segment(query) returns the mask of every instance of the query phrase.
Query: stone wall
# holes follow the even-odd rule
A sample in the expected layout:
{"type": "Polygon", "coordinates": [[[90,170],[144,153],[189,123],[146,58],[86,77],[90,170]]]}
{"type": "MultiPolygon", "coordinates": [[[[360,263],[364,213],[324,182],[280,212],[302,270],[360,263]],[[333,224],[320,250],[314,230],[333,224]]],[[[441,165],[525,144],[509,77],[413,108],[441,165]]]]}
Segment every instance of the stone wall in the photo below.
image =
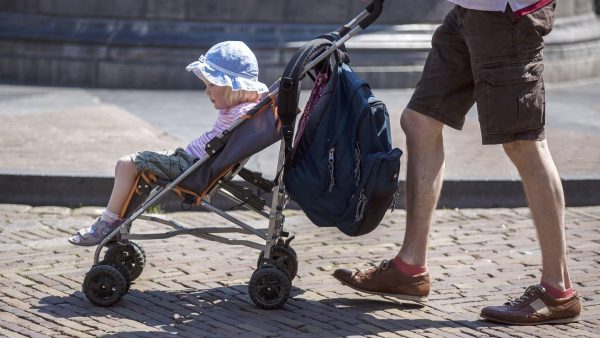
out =
{"type": "MultiPolygon", "coordinates": [[[[184,70],[185,66],[207,50],[212,44],[225,40],[243,40],[256,52],[261,68],[261,80],[270,84],[277,79],[290,56],[302,42],[333,30],[360,12],[365,4],[358,0],[247,0],[241,1],[195,0],[0,0],[0,81],[10,83],[125,88],[195,88],[199,82],[184,70]]],[[[452,5],[442,0],[387,0],[382,17],[363,34],[352,39],[347,45],[352,57],[352,65],[375,87],[411,87],[418,80],[430,43],[431,34],[452,5]]],[[[559,0],[557,29],[548,39],[547,58],[550,63],[547,74],[551,81],[569,80],[600,75],[600,23],[594,14],[594,0],[559,0]]]]}

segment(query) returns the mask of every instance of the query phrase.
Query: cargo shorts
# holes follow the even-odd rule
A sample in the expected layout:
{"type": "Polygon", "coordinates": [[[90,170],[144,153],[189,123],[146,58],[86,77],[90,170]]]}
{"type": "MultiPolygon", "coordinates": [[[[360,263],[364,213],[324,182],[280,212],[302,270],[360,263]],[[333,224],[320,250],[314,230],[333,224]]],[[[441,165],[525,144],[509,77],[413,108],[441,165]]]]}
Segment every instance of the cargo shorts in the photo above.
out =
{"type": "Polygon", "coordinates": [[[505,12],[478,11],[456,6],[447,15],[432,37],[432,48],[429,52],[421,78],[408,104],[408,108],[431,117],[455,129],[462,129],[466,115],[475,102],[477,107],[483,144],[500,144],[520,140],[543,140],[545,121],[545,92],[542,74],[544,69],[543,59],[544,37],[553,29],[556,1],[540,10],[517,19],[508,6],[505,12]]]}
{"type": "Polygon", "coordinates": [[[188,153],[181,148],[178,148],[174,150],[168,150],[160,152],[146,151],[139,152],[129,155],[129,156],[134,163],[137,171],[139,172],[146,171],[150,172],[163,179],[173,181],[194,164],[199,159],[193,155],[188,153]]]}

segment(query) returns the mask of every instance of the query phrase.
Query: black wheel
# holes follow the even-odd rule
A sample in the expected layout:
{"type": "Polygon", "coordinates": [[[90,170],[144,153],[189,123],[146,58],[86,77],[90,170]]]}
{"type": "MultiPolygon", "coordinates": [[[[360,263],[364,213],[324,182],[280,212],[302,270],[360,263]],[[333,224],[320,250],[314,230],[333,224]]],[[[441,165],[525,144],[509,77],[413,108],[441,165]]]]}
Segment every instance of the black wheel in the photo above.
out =
{"type": "MultiPolygon", "coordinates": [[[[287,272],[289,276],[290,280],[293,280],[297,276],[298,266],[297,255],[294,249],[289,246],[277,245],[272,247],[271,252],[271,260],[280,268],[287,272]]],[[[263,265],[264,251],[261,251],[258,260],[257,264],[257,268],[259,268],[263,265]]]]}
{"type": "Polygon", "coordinates": [[[263,267],[254,271],[250,280],[248,288],[250,297],[255,304],[260,308],[265,309],[275,309],[279,308],[285,304],[289,296],[291,288],[291,282],[287,274],[276,267],[272,266],[263,266],[263,267]]]}
{"type": "Polygon", "coordinates": [[[105,307],[110,306],[118,302],[126,292],[126,282],[125,278],[117,268],[109,265],[94,265],[86,275],[83,284],[83,291],[89,301],[96,305],[105,307]]]}
{"type": "Polygon", "coordinates": [[[125,293],[130,289],[131,283],[131,275],[129,271],[126,267],[126,266],[121,263],[117,261],[113,261],[104,259],[106,260],[104,260],[98,263],[98,265],[106,265],[111,266],[117,269],[125,279],[126,283],[125,293]]]}
{"type": "Polygon", "coordinates": [[[126,267],[130,274],[132,281],[138,278],[141,274],[145,265],[146,257],[144,250],[139,244],[133,241],[128,241],[128,244],[123,244],[115,243],[109,247],[104,256],[104,260],[119,262],[126,267]]]}

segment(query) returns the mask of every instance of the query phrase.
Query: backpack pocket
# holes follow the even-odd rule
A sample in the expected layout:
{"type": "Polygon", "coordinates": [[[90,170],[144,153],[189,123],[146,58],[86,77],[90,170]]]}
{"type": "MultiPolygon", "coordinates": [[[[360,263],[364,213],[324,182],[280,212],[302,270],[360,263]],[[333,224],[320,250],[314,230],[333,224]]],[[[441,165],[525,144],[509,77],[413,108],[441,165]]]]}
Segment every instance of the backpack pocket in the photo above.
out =
{"type": "Polygon", "coordinates": [[[394,195],[397,191],[400,163],[400,159],[402,152],[400,149],[396,148],[388,152],[381,152],[368,155],[364,165],[360,183],[357,187],[345,211],[339,219],[337,227],[348,236],[358,236],[366,234],[374,230],[379,224],[393,200],[394,195]]]}

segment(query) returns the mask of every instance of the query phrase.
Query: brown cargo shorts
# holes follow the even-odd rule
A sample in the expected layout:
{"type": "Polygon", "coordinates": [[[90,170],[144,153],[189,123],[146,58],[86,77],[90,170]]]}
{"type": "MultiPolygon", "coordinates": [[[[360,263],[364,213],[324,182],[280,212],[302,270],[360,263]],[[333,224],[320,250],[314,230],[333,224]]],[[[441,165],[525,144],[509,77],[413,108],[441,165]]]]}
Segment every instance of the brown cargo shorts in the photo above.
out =
{"type": "Polygon", "coordinates": [[[551,31],[554,21],[556,2],[517,20],[509,7],[503,12],[476,11],[455,6],[435,32],[432,39],[432,48],[429,53],[422,76],[409,103],[408,108],[431,117],[455,129],[462,129],[467,113],[476,101],[478,112],[483,144],[500,144],[520,140],[543,140],[545,120],[545,92],[542,74],[544,67],[542,58],[544,45],[543,37],[551,31]]]}

